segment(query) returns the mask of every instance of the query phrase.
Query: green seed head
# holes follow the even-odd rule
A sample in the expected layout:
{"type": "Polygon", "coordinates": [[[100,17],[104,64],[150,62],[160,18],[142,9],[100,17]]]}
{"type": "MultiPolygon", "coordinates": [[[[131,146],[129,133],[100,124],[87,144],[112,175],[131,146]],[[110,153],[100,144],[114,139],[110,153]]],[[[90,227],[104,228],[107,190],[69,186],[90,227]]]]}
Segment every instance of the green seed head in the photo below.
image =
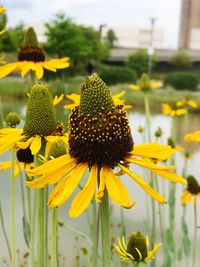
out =
{"type": "Polygon", "coordinates": [[[173,139],[172,138],[168,138],[167,142],[168,140],[168,145],[172,147],[173,148],[175,148],[175,143],[173,139]]]}
{"type": "Polygon", "coordinates": [[[139,232],[133,232],[129,239],[127,247],[127,252],[133,256],[135,261],[144,261],[148,254],[147,249],[146,238],[139,232]],[[139,255],[138,251],[137,251],[138,249],[140,253],[139,255]],[[137,248],[137,250],[135,249],[137,248]],[[141,253],[141,257],[140,255],[141,253]]]}
{"type": "Polygon", "coordinates": [[[140,85],[143,90],[145,90],[146,88],[146,90],[150,89],[150,81],[149,76],[145,73],[144,72],[141,76],[140,81],[140,85]]]}
{"type": "Polygon", "coordinates": [[[24,131],[27,136],[36,136],[34,135],[47,136],[53,134],[56,130],[56,119],[52,96],[48,88],[42,84],[37,84],[32,87],[28,101],[26,115],[25,123],[24,127],[24,131]]]}
{"type": "Polygon", "coordinates": [[[39,46],[36,33],[33,27],[29,27],[26,31],[22,45],[22,47],[33,47],[31,46],[39,47],[39,46]]]}
{"type": "Polygon", "coordinates": [[[14,112],[11,112],[6,116],[5,121],[6,123],[9,127],[14,128],[20,123],[20,119],[18,114],[14,112]]]}
{"type": "Polygon", "coordinates": [[[93,75],[87,77],[85,81],[83,83],[81,89],[80,108],[80,112],[86,115],[90,114],[91,115],[98,115],[103,109],[105,112],[109,112],[114,107],[114,103],[112,99],[112,97],[108,88],[106,84],[101,80],[97,74],[91,74],[93,75]]]}
{"type": "Polygon", "coordinates": [[[198,195],[196,194],[200,193],[200,187],[198,182],[194,176],[190,175],[188,175],[187,180],[188,183],[187,190],[192,194],[198,195]]]}
{"type": "Polygon", "coordinates": [[[158,128],[155,132],[155,134],[154,132],[155,137],[159,138],[160,137],[163,135],[163,132],[161,128],[159,126],[158,128]]]}
{"type": "Polygon", "coordinates": [[[53,156],[53,158],[57,158],[63,155],[67,154],[67,149],[64,143],[60,140],[55,142],[51,145],[48,155],[48,160],[52,158],[53,156]]]}

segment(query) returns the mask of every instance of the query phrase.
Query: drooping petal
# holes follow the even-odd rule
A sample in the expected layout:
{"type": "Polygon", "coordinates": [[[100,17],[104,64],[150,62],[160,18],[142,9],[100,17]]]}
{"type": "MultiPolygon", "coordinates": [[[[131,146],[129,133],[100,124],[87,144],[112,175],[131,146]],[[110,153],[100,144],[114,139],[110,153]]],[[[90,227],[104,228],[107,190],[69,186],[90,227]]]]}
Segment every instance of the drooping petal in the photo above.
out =
{"type": "Polygon", "coordinates": [[[86,170],[88,166],[86,165],[88,164],[79,164],[67,177],[60,182],[58,184],[52,192],[49,197],[48,201],[48,205],[51,207],[56,207],[61,205],[66,201],[67,201],[78,185],[86,170]]]}
{"type": "Polygon", "coordinates": [[[128,192],[126,188],[116,176],[111,168],[102,167],[102,175],[104,175],[106,184],[106,189],[107,187],[108,194],[114,202],[122,206],[126,206],[125,207],[130,205],[130,198],[128,192]]]}
{"type": "Polygon", "coordinates": [[[153,169],[158,170],[172,170],[176,168],[176,166],[175,165],[171,166],[164,166],[155,164],[150,161],[148,161],[144,159],[140,159],[133,157],[131,157],[126,160],[129,162],[134,163],[138,165],[142,166],[151,170],[153,169]]]}
{"type": "Polygon", "coordinates": [[[31,70],[35,71],[35,63],[31,61],[24,61],[24,64],[22,65],[20,65],[21,75],[23,77],[25,77],[27,73],[31,70]]]}
{"type": "Polygon", "coordinates": [[[191,133],[188,134],[183,138],[187,141],[193,141],[200,142],[200,131],[198,131],[191,133]]]}
{"type": "Polygon", "coordinates": [[[103,167],[100,172],[100,179],[99,186],[98,190],[96,194],[96,198],[97,202],[102,202],[102,199],[104,195],[104,192],[106,184],[106,180],[105,180],[106,178],[103,172],[103,167]]]}
{"type": "Polygon", "coordinates": [[[188,184],[187,183],[186,179],[185,179],[181,176],[171,171],[165,170],[159,170],[151,169],[151,171],[165,179],[166,179],[172,182],[184,184],[188,184]]]}
{"type": "Polygon", "coordinates": [[[61,94],[58,98],[57,94],[54,98],[53,103],[54,107],[55,106],[60,103],[63,99],[64,98],[64,94],[61,94]]]}
{"type": "Polygon", "coordinates": [[[40,150],[41,146],[41,137],[39,136],[35,136],[37,137],[34,137],[31,143],[30,148],[32,155],[36,155],[40,150]]]}
{"type": "Polygon", "coordinates": [[[27,149],[30,145],[34,138],[35,137],[32,137],[27,140],[23,142],[18,142],[17,145],[20,149],[27,149]]]}
{"type": "Polygon", "coordinates": [[[122,165],[123,164],[118,164],[119,167],[126,172],[129,176],[135,180],[136,184],[137,182],[139,186],[148,194],[157,201],[162,203],[166,203],[166,199],[161,195],[157,192],[151,187],[138,175],[134,173],[127,168],[122,165]]]}
{"type": "Polygon", "coordinates": [[[9,63],[2,66],[0,66],[0,78],[6,77],[7,76],[11,73],[15,71],[16,71],[16,68],[17,70],[19,63],[17,62],[13,62],[15,63],[9,63]]]}
{"type": "Polygon", "coordinates": [[[181,203],[184,204],[189,204],[191,201],[191,193],[189,191],[185,190],[181,196],[181,203]]]}
{"type": "Polygon", "coordinates": [[[97,182],[97,167],[98,166],[94,165],[91,170],[90,173],[89,178],[86,185],[84,187],[77,195],[74,199],[71,205],[70,211],[69,212],[70,217],[76,217],[78,216],[86,210],[90,203],[94,195],[97,182]]]}
{"type": "Polygon", "coordinates": [[[176,152],[171,146],[167,145],[163,145],[156,143],[147,143],[149,144],[145,144],[135,145],[133,151],[130,153],[133,154],[135,156],[139,156],[144,158],[148,158],[164,160],[168,159],[171,156],[176,152]]]}
{"type": "Polygon", "coordinates": [[[145,260],[150,260],[155,258],[155,254],[158,250],[159,248],[162,244],[160,242],[159,244],[155,244],[153,250],[148,252],[148,255],[145,260]]]}
{"type": "Polygon", "coordinates": [[[43,77],[44,73],[43,67],[41,63],[40,62],[36,62],[35,65],[35,70],[37,78],[40,79],[43,77]]]}
{"type": "Polygon", "coordinates": [[[56,72],[56,68],[52,67],[51,63],[50,65],[48,61],[43,61],[45,62],[41,62],[41,65],[46,69],[53,72],[56,72]]]}

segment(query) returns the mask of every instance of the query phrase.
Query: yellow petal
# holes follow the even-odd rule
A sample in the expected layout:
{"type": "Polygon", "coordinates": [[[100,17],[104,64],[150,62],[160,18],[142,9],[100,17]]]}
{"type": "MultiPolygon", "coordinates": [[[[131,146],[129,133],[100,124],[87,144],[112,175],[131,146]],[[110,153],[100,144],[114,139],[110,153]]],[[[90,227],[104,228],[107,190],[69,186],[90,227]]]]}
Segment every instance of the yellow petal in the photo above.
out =
{"type": "Polygon", "coordinates": [[[101,169],[100,174],[100,181],[98,191],[96,194],[96,198],[97,202],[101,202],[104,195],[105,186],[106,184],[106,180],[105,180],[106,178],[103,172],[103,169],[101,169]]]}
{"type": "Polygon", "coordinates": [[[22,77],[26,76],[27,73],[31,70],[35,71],[35,63],[31,61],[24,61],[24,64],[20,66],[21,74],[22,77]]]}
{"type": "Polygon", "coordinates": [[[136,91],[141,90],[141,87],[138,85],[131,85],[128,87],[132,90],[138,90],[136,91]]]}
{"type": "Polygon", "coordinates": [[[0,13],[4,13],[6,10],[6,8],[2,6],[0,6],[0,13]]]}
{"type": "Polygon", "coordinates": [[[152,169],[151,171],[155,173],[163,178],[164,178],[172,182],[184,184],[188,184],[187,183],[186,179],[185,179],[181,176],[173,172],[166,170],[158,170],[152,169]]]}
{"type": "Polygon", "coordinates": [[[191,133],[188,134],[183,138],[187,141],[193,141],[200,142],[200,131],[198,131],[191,133]]]}
{"type": "Polygon", "coordinates": [[[114,174],[112,169],[110,168],[102,167],[102,175],[104,175],[106,183],[106,187],[108,192],[108,194],[114,202],[122,206],[129,206],[130,204],[130,198],[128,192],[126,188],[121,182],[114,174]]]}
{"type": "Polygon", "coordinates": [[[138,175],[132,172],[127,168],[120,164],[117,165],[123,170],[132,178],[133,178],[144,191],[157,201],[162,203],[166,203],[166,199],[152,188],[138,175]]]}
{"type": "Polygon", "coordinates": [[[33,137],[29,138],[27,141],[21,142],[17,142],[17,147],[21,149],[27,149],[30,145],[34,138],[35,137],[33,137]]]}
{"type": "Polygon", "coordinates": [[[145,159],[140,159],[133,157],[131,157],[126,159],[128,163],[129,162],[134,163],[138,165],[142,166],[151,170],[172,170],[176,168],[176,166],[175,165],[171,166],[163,166],[155,164],[150,161],[148,161],[145,159]]]}
{"type": "Polygon", "coordinates": [[[148,255],[145,260],[150,260],[155,258],[155,254],[158,250],[159,248],[162,244],[160,242],[159,244],[155,244],[153,250],[148,252],[148,255]]]}
{"type": "Polygon", "coordinates": [[[54,106],[58,104],[63,100],[64,96],[64,94],[61,94],[58,98],[57,94],[54,98],[53,103],[54,106]]]}
{"type": "Polygon", "coordinates": [[[69,200],[68,199],[74,191],[80,182],[81,179],[88,166],[86,165],[88,164],[79,164],[69,175],[69,176],[64,179],[60,182],[58,184],[52,192],[49,197],[48,201],[48,205],[51,207],[56,207],[62,205],[65,201],[69,200]]]}
{"type": "Polygon", "coordinates": [[[17,70],[19,63],[17,62],[13,62],[15,63],[11,63],[1,66],[0,67],[0,78],[6,77],[6,76],[15,71],[16,71],[16,68],[17,70]]]}
{"type": "Polygon", "coordinates": [[[181,203],[183,204],[187,204],[191,202],[191,193],[190,192],[186,190],[186,192],[185,190],[181,196],[181,203]]]}
{"type": "Polygon", "coordinates": [[[43,61],[45,62],[41,62],[41,65],[46,69],[53,72],[56,72],[56,68],[52,67],[51,63],[50,65],[48,61],[43,61]]]}
{"type": "Polygon", "coordinates": [[[38,63],[35,63],[35,70],[37,78],[40,79],[43,77],[44,72],[42,64],[40,62],[36,62],[38,63]]]}
{"type": "Polygon", "coordinates": [[[69,212],[70,217],[76,217],[78,216],[86,210],[90,203],[94,195],[97,181],[97,167],[98,166],[94,165],[91,170],[90,173],[89,178],[86,185],[84,187],[77,195],[74,199],[71,205],[70,211],[69,212]]]}
{"type": "Polygon", "coordinates": [[[36,138],[35,136],[31,143],[30,148],[32,155],[36,155],[40,150],[41,146],[41,138],[40,136],[36,136],[36,138]]]}
{"type": "Polygon", "coordinates": [[[175,150],[170,147],[172,146],[167,145],[163,145],[156,143],[147,143],[149,144],[144,144],[136,145],[131,153],[132,154],[135,156],[140,156],[140,157],[156,159],[165,160],[169,158],[171,156],[176,152],[175,150]]]}

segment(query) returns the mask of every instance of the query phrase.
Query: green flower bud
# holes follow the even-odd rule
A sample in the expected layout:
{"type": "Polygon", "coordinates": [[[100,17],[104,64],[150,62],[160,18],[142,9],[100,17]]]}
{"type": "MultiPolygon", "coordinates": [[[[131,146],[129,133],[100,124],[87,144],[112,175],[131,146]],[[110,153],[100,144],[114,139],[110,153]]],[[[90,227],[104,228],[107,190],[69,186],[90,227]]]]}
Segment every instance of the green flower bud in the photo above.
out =
{"type": "Polygon", "coordinates": [[[97,74],[91,74],[93,75],[87,77],[85,81],[83,83],[81,89],[80,108],[80,112],[86,115],[90,114],[91,115],[96,115],[96,116],[104,110],[104,112],[108,112],[111,111],[114,106],[114,101],[113,103],[112,97],[108,88],[106,84],[101,80],[97,74]]]}
{"type": "Polygon", "coordinates": [[[154,132],[155,137],[159,138],[160,137],[163,135],[163,132],[161,128],[159,126],[158,128],[155,132],[155,134],[154,132]]]}
{"type": "Polygon", "coordinates": [[[175,144],[173,139],[172,138],[168,138],[167,142],[168,140],[168,145],[169,145],[173,148],[175,148],[175,144]]]}
{"type": "Polygon", "coordinates": [[[144,261],[148,254],[147,247],[146,238],[139,232],[133,232],[129,239],[127,247],[127,253],[131,254],[134,258],[135,261],[144,261]],[[139,250],[140,254],[138,252],[139,250]]]}
{"type": "Polygon", "coordinates": [[[6,116],[5,121],[6,123],[9,127],[14,128],[20,123],[20,119],[18,114],[14,112],[11,112],[6,116]]]}
{"type": "Polygon", "coordinates": [[[144,127],[143,126],[139,126],[137,130],[139,133],[143,133],[144,131],[144,127]]]}
{"type": "Polygon", "coordinates": [[[146,88],[146,90],[150,89],[150,81],[149,76],[145,73],[144,72],[141,76],[140,81],[140,85],[143,90],[145,90],[146,88]]]}
{"type": "Polygon", "coordinates": [[[56,141],[53,143],[52,144],[49,151],[48,155],[47,159],[48,157],[48,160],[52,158],[53,156],[53,158],[57,158],[63,155],[67,154],[67,149],[64,143],[60,140],[58,141],[56,141]]]}
{"type": "Polygon", "coordinates": [[[188,175],[187,180],[188,183],[187,190],[192,194],[198,195],[196,194],[200,193],[200,187],[198,182],[194,176],[190,175],[188,175]]]}
{"type": "Polygon", "coordinates": [[[24,133],[28,136],[36,136],[34,135],[47,136],[53,134],[56,130],[57,125],[56,121],[55,110],[53,104],[53,100],[49,90],[47,87],[41,84],[37,84],[32,87],[28,101],[24,129],[24,133]]]}

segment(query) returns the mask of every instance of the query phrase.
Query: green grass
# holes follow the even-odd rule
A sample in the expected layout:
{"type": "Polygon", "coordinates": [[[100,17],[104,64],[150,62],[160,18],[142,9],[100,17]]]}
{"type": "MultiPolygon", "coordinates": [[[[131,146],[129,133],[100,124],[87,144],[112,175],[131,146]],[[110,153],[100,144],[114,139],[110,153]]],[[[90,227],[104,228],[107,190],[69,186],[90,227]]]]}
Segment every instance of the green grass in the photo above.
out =
{"type": "MultiPolygon", "coordinates": [[[[152,109],[160,111],[161,109],[161,103],[166,102],[173,100],[178,100],[182,99],[186,95],[190,95],[193,100],[194,98],[197,102],[199,107],[192,111],[200,113],[200,92],[183,91],[179,91],[168,88],[158,89],[149,94],[149,98],[150,104],[152,109]]],[[[12,98],[17,99],[25,99],[27,92],[29,92],[31,87],[28,79],[24,80],[19,78],[5,78],[0,80],[0,94],[3,100],[12,99],[12,98]]],[[[70,78],[64,81],[58,80],[53,81],[45,82],[52,91],[53,95],[59,95],[62,93],[67,94],[76,93],[80,93],[80,87],[85,77],[77,76],[76,77],[70,78]]],[[[137,91],[133,91],[128,88],[128,84],[118,84],[110,87],[113,95],[123,90],[126,92],[124,97],[126,104],[131,104],[135,108],[143,108],[143,92],[137,91]]]]}

